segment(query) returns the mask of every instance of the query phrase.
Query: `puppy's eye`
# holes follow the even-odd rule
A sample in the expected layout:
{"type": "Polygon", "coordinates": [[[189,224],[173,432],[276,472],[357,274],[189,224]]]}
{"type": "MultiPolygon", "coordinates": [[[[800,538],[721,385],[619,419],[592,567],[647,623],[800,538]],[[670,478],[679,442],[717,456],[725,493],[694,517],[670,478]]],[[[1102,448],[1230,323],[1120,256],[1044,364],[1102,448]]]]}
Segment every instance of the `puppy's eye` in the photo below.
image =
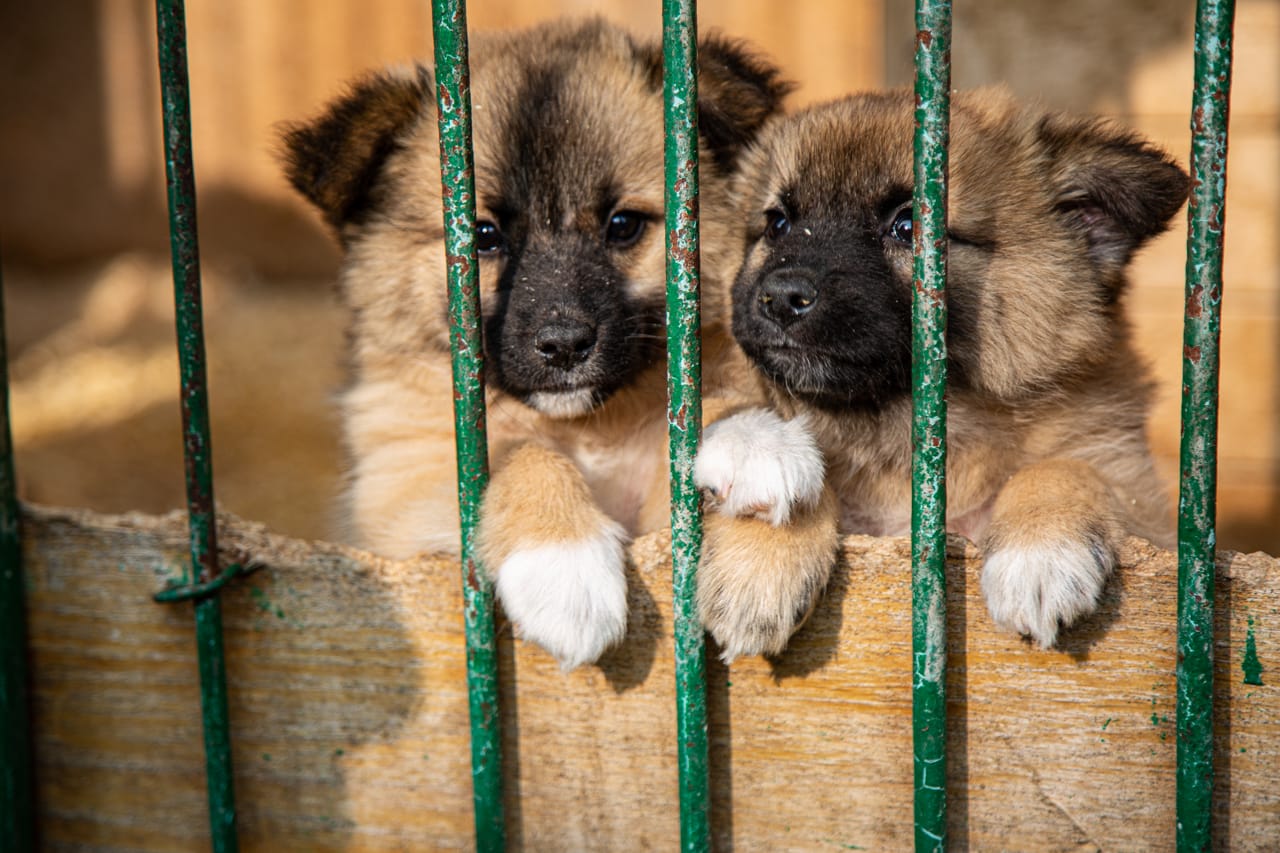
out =
{"type": "Polygon", "coordinates": [[[497,225],[490,221],[482,220],[476,222],[476,245],[478,254],[490,255],[501,251],[505,246],[505,240],[497,225]]]}
{"type": "Polygon", "coordinates": [[[897,212],[888,227],[887,235],[896,242],[909,246],[913,243],[913,213],[911,205],[907,205],[897,212]]]}
{"type": "Polygon", "coordinates": [[[643,234],[648,218],[643,214],[633,211],[617,211],[610,217],[606,231],[606,241],[613,248],[626,248],[635,244],[643,234]]]}
{"type": "Polygon", "coordinates": [[[786,214],[782,210],[772,209],[766,212],[766,221],[765,236],[771,241],[775,241],[787,235],[791,229],[791,224],[786,214]]]}

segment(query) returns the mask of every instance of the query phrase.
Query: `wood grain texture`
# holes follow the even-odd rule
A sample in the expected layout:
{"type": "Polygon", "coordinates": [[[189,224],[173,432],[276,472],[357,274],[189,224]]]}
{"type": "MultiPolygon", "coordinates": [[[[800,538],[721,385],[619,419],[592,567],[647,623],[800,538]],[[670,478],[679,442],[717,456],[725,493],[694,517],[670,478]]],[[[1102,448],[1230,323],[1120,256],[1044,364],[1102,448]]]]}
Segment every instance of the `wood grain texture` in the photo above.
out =
{"type": "MultiPolygon", "coordinates": [[[[286,539],[227,516],[220,535],[225,559],[254,559],[267,565],[224,592],[228,675],[242,844],[245,850],[414,850],[470,848],[472,823],[459,577],[447,561],[390,562],[334,545],[286,539]]],[[[956,539],[950,553],[949,777],[951,838],[957,847],[981,850],[1172,849],[1174,834],[1174,653],[1175,565],[1173,556],[1133,539],[1100,614],[1068,634],[1064,650],[1044,653],[992,627],[980,598],[975,551],[956,539]]],[[[114,516],[28,507],[24,528],[34,686],[40,825],[46,849],[162,851],[208,848],[191,606],[154,604],[150,597],[186,558],[183,517],[114,516]]],[[[718,850],[909,849],[911,838],[909,550],[906,540],[850,538],[828,596],[782,658],[709,666],[713,838],[718,850]]],[[[513,850],[673,850],[677,839],[669,545],[659,534],[633,546],[631,635],[600,664],[563,676],[549,656],[500,632],[509,837],[513,850]]],[[[1280,563],[1265,555],[1222,554],[1219,565],[1215,845],[1236,850],[1275,849],[1280,804],[1280,563]],[[1245,684],[1242,663],[1251,635],[1265,686],[1245,684]]]]}

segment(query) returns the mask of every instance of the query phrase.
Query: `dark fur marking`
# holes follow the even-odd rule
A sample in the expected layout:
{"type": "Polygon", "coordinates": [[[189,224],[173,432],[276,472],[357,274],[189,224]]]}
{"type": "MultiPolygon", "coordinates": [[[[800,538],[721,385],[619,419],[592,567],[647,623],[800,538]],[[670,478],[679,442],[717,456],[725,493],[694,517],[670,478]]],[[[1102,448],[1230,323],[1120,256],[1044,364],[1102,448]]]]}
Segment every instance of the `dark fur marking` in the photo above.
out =
{"type": "Polygon", "coordinates": [[[346,95],[334,102],[323,116],[311,122],[285,126],[283,137],[286,174],[292,185],[318,208],[332,227],[338,230],[348,222],[361,222],[377,204],[377,180],[388,157],[396,150],[399,137],[432,107],[432,80],[429,71],[417,65],[415,78],[402,78],[379,72],[354,83],[346,95]]]}
{"type": "Polygon", "coordinates": [[[608,33],[590,25],[558,50],[546,50],[541,61],[527,66],[513,93],[498,136],[506,144],[498,150],[497,177],[504,196],[491,200],[493,210],[500,211],[508,247],[496,298],[486,311],[485,336],[490,377],[495,386],[521,398],[535,392],[590,388],[599,403],[662,356],[662,305],[641,303],[625,296],[625,275],[604,241],[604,226],[624,192],[611,159],[617,148],[608,123],[583,115],[568,90],[583,85],[584,46],[608,33]],[[599,332],[591,356],[574,365],[556,365],[538,353],[534,339],[539,329],[556,322],[583,323],[599,332]]]}
{"type": "MultiPolygon", "coordinates": [[[[795,84],[782,78],[782,72],[767,59],[754,52],[746,42],[730,38],[719,33],[711,33],[698,42],[698,111],[699,133],[712,155],[716,165],[724,174],[731,171],[743,149],[754,140],[766,120],[779,111],[787,94],[794,90],[795,84]]],[[[648,84],[657,92],[663,88],[663,60],[661,44],[635,46],[635,51],[645,71],[648,84]]]]}
{"type": "Polygon", "coordinates": [[[770,244],[765,262],[751,271],[744,269],[733,286],[733,333],[749,357],[779,387],[819,407],[833,411],[876,408],[910,391],[911,328],[910,284],[897,281],[886,264],[877,221],[858,221],[853,215],[823,210],[815,215],[800,214],[788,235],[770,244]],[[817,297],[811,310],[782,327],[763,307],[763,290],[772,275],[799,276],[815,289],[817,297]]]}
{"type": "Polygon", "coordinates": [[[785,97],[795,85],[782,79],[780,70],[750,50],[745,43],[715,33],[699,41],[699,131],[712,151],[716,164],[726,172],[731,170],[743,148],[753,140],[766,120],[780,109],[785,97]]]}
{"type": "Polygon", "coordinates": [[[1075,119],[1057,115],[1043,116],[1037,127],[1038,136],[1055,165],[1058,191],[1057,210],[1086,237],[1091,255],[1101,266],[1119,269],[1125,265],[1139,246],[1164,231],[1185,200],[1191,186],[1187,175],[1168,155],[1131,132],[1094,119],[1075,119]]]}

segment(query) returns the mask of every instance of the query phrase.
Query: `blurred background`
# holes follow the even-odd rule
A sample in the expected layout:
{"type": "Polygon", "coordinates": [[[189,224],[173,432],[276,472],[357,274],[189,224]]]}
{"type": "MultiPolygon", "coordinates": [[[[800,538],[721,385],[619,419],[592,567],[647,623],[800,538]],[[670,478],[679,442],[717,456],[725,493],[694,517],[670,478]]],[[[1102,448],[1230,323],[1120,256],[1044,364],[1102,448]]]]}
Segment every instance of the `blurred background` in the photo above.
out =
{"type": "MultiPolygon", "coordinates": [[[[52,0],[0,3],[0,239],[20,496],[26,501],[118,511],[161,511],[183,505],[182,466],[153,4],[147,0],[52,0]]],[[[310,116],[360,70],[431,55],[429,4],[422,0],[218,0],[188,0],[187,17],[217,496],[222,507],[298,537],[325,538],[341,476],[341,453],[332,398],[343,382],[343,325],[332,291],[338,255],[316,216],[293,196],[274,158],[277,122],[310,116]]],[[[1240,0],[1237,13],[1228,188],[1220,430],[1219,545],[1280,554],[1280,0],[1240,0]]],[[[952,80],[960,88],[996,82],[1051,106],[1109,114],[1155,139],[1185,163],[1190,149],[1188,116],[1192,85],[1193,0],[975,0],[956,6],[952,80]]],[[[699,25],[747,38],[766,50],[799,85],[793,107],[860,89],[910,84],[914,32],[911,4],[889,0],[703,0],[699,25]]],[[[1186,221],[1181,219],[1136,261],[1130,305],[1141,347],[1162,384],[1150,436],[1175,498],[1186,221]]],[[[599,12],[644,34],[660,33],[660,3],[631,0],[472,0],[468,13],[473,30],[518,27],[558,15],[599,12]]]]}

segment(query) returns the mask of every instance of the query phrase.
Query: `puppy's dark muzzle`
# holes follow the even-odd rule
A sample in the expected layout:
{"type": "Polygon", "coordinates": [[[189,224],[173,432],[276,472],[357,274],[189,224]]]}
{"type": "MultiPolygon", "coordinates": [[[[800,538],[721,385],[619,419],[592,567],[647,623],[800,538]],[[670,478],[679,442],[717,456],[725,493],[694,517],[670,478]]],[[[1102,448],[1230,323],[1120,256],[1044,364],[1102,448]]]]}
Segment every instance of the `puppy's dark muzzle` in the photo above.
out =
{"type": "Polygon", "coordinates": [[[595,350],[597,341],[597,330],[595,326],[584,322],[572,320],[556,320],[544,326],[535,333],[532,344],[538,356],[546,365],[561,370],[570,370],[587,361],[595,350]]]}
{"type": "Polygon", "coordinates": [[[814,309],[818,301],[818,292],[809,275],[801,271],[791,270],[779,270],[768,274],[760,283],[756,297],[756,308],[763,317],[785,328],[798,321],[814,309]]]}

